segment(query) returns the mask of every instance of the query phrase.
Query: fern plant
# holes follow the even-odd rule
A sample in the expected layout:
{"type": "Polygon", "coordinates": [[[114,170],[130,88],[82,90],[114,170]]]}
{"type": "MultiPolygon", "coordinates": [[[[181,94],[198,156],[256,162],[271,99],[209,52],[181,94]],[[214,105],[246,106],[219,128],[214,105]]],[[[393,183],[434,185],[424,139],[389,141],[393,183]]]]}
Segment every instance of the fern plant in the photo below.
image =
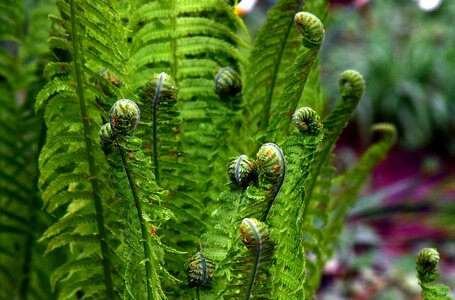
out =
{"type": "MultiPolygon", "coordinates": [[[[347,213],[369,171],[394,143],[394,128],[386,124],[374,128],[383,135],[362,157],[359,164],[343,174],[336,174],[333,165],[333,151],[335,143],[364,92],[363,76],[352,70],[340,75],[340,102],[332,112],[326,114],[319,86],[318,55],[325,33],[323,22],[327,13],[327,1],[280,0],[270,11],[269,16],[255,40],[251,43],[247,30],[230,3],[220,0],[198,1],[194,0],[116,1],[57,0],[58,13],[50,15],[51,33],[48,43],[53,58],[43,70],[47,82],[36,96],[35,113],[43,115],[46,137],[37,161],[40,173],[37,183],[46,213],[52,216],[52,223],[40,237],[40,244],[45,244],[47,257],[54,252],[65,253],[65,261],[54,270],[50,280],[53,294],[60,299],[229,299],[302,299],[314,296],[325,263],[330,257],[347,213]]],[[[2,218],[21,217],[2,209],[2,218]]]]}

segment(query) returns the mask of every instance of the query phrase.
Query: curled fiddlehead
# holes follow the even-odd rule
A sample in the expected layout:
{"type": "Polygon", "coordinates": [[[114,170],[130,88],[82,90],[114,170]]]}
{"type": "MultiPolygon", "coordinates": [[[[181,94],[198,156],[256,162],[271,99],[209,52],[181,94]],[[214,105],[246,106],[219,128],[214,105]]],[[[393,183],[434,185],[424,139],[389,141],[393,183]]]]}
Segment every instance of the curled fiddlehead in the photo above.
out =
{"type": "Polygon", "coordinates": [[[346,70],[340,74],[339,84],[341,96],[344,101],[353,99],[355,100],[361,98],[364,92],[365,88],[365,83],[363,78],[361,74],[354,70],[346,70]]]}
{"type": "Polygon", "coordinates": [[[215,269],[215,266],[212,260],[206,258],[201,252],[197,252],[194,256],[192,256],[188,264],[187,268],[188,282],[190,287],[202,287],[208,285],[211,278],[215,269]]]}
{"type": "Polygon", "coordinates": [[[257,155],[257,163],[263,177],[263,184],[269,185],[268,184],[274,185],[274,197],[278,194],[285,176],[286,170],[286,164],[284,155],[281,149],[276,145],[272,143],[266,143],[258,150],[257,155]]]}
{"type": "Polygon", "coordinates": [[[131,100],[127,99],[121,99],[116,102],[112,107],[110,113],[110,123],[112,131],[116,135],[122,136],[131,134],[136,128],[140,120],[140,111],[136,103],[131,100]]]}
{"type": "Polygon", "coordinates": [[[226,98],[235,96],[240,93],[242,88],[242,84],[240,76],[235,70],[230,67],[225,67],[219,71],[215,77],[215,90],[216,94],[222,98],[226,98]]]}
{"type": "Polygon", "coordinates": [[[311,135],[318,134],[320,133],[322,126],[319,115],[312,109],[308,107],[302,107],[295,112],[293,116],[293,121],[294,125],[299,131],[303,133],[307,133],[311,135]]]}
{"type": "Polygon", "coordinates": [[[416,259],[416,269],[420,287],[422,288],[422,296],[424,300],[447,300],[451,299],[448,295],[449,291],[448,287],[442,284],[435,284],[434,282],[438,279],[439,275],[436,268],[439,262],[440,258],[439,254],[437,250],[433,248],[423,248],[419,253],[416,259]]]}
{"type": "Polygon", "coordinates": [[[272,206],[276,198],[280,191],[286,172],[286,163],[284,155],[281,149],[276,145],[272,143],[266,143],[260,147],[256,155],[255,168],[255,172],[258,180],[248,187],[246,191],[245,199],[247,203],[241,212],[241,217],[252,217],[257,218],[262,221],[265,221],[272,206]]]}
{"type": "Polygon", "coordinates": [[[248,184],[249,180],[255,175],[255,162],[249,158],[245,155],[240,155],[239,157],[232,160],[228,168],[228,172],[229,176],[233,182],[237,182],[240,186],[244,186],[248,184]]]}
{"type": "Polygon", "coordinates": [[[325,30],[323,25],[321,21],[314,15],[310,13],[306,12],[300,12],[295,15],[294,21],[299,31],[303,37],[303,45],[308,48],[320,47],[324,39],[325,34],[325,30]]]}

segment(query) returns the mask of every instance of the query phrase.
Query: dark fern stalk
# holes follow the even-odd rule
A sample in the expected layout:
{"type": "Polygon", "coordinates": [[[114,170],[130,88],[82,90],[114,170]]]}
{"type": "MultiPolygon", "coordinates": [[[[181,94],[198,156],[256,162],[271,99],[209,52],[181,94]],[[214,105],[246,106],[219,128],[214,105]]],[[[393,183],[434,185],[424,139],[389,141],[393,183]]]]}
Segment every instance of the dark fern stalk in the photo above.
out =
{"type": "Polygon", "coordinates": [[[438,279],[439,275],[436,269],[440,259],[439,254],[437,250],[433,248],[425,248],[420,251],[416,259],[416,263],[417,277],[420,285],[422,289],[422,296],[424,300],[448,300],[452,298],[448,296],[450,291],[448,287],[442,284],[437,284],[434,282],[438,279]]]}

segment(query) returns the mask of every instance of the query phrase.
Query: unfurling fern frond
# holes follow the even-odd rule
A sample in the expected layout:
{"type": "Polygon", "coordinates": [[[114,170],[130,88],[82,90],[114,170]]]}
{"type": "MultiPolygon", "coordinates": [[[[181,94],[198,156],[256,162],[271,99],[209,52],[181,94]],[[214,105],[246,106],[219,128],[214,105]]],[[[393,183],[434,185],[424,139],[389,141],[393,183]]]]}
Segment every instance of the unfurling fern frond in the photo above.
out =
{"type": "MultiPolygon", "coordinates": [[[[123,252],[129,266],[124,275],[126,295],[140,298],[142,294],[146,294],[148,299],[160,299],[165,298],[160,279],[162,267],[159,260],[162,255],[162,246],[156,234],[161,224],[174,216],[170,211],[160,206],[160,200],[159,196],[161,192],[155,181],[151,168],[150,158],[145,156],[141,150],[141,140],[132,135],[139,121],[140,111],[136,104],[132,100],[123,99],[116,102],[111,109],[110,123],[104,125],[100,132],[100,141],[113,171],[114,183],[120,199],[123,201],[124,213],[124,235],[125,243],[129,246],[123,252]],[[145,273],[142,265],[145,259],[145,273]]],[[[174,251],[168,247],[168,251],[174,251]]]]}
{"type": "Polygon", "coordinates": [[[247,82],[244,93],[249,112],[247,110],[248,120],[257,120],[255,124],[248,124],[249,130],[248,135],[255,134],[266,129],[268,124],[273,100],[277,98],[283,91],[284,82],[283,77],[284,72],[293,62],[299,50],[301,43],[300,39],[294,24],[294,18],[296,13],[300,11],[304,1],[300,0],[281,0],[270,11],[267,19],[258,34],[254,42],[254,46],[251,52],[249,61],[250,63],[245,76],[245,82],[247,82]]]}
{"type": "Polygon", "coordinates": [[[276,263],[272,270],[273,278],[273,296],[277,299],[304,299],[305,295],[303,287],[305,279],[305,253],[301,238],[307,231],[304,220],[305,194],[305,185],[307,181],[317,148],[323,137],[322,130],[322,125],[316,112],[310,108],[304,107],[297,110],[293,117],[294,125],[299,132],[295,132],[286,138],[283,144],[283,148],[287,161],[288,175],[283,187],[281,194],[276,201],[277,202],[271,212],[272,237],[277,241],[275,256],[276,263]]]}
{"type": "Polygon", "coordinates": [[[283,91],[273,109],[269,127],[266,137],[276,141],[282,139],[287,135],[288,128],[291,122],[291,118],[298,104],[304,87],[312,66],[317,56],[325,35],[325,31],[321,21],[315,16],[309,13],[304,12],[300,12],[295,15],[295,24],[297,28],[302,35],[304,48],[297,56],[295,62],[285,72],[286,80],[283,91]]]}
{"type": "Polygon", "coordinates": [[[420,251],[416,259],[416,263],[417,277],[420,285],[422,289],[422,296],[424,300],[448,300],[452,298],[449,295],[450,289],[446,285],[433,283],[438,279],[439,275],[436,268],[439,262],[440,258],[439,254],[437,250],[433,248],[425,248],[420,251]]]}
{"type": "Polygon", "coordinates": [[[349,120],[363,93],[365,86],[362,76],[356,71],[349,70],[341,73],[339,83],[341,97],[334,110],[323,120],[324,130],[323,128],[324,137],[314,159],[315,163],[311,167],[311,178],[306,182],[305,205],[303,215],[304,224],[303,225],[306,229],[303,240],[304,247],[307,255],[312,258],[307,260],[307,270],[308,278],[305,284],[305,289],[307,297],[311,297],[319,283],[321,267],[329,258],[325,256],[324,247],[322,243],[323,239],[323,232],[326,225],[329,221],[331,202],[332,180],[335,175],[335,170],[332,163],[333,149],[336,141],[349,120]]]}
{"type": "Polygon", "coordinates": [[[235,258],[234,263],[231,262],[233,275],[232,279],[229,283],[225,292],[225,298],[242,299],[270,299],[271,291],[271,276],[269,270],[273,263],[273,255],[275,244],[270,238],[269,232],[266,224],[255,219],[246,218],[241,221],[240,230],[242,241],[246,248],[240,248],[240,252],[235,258]]]}

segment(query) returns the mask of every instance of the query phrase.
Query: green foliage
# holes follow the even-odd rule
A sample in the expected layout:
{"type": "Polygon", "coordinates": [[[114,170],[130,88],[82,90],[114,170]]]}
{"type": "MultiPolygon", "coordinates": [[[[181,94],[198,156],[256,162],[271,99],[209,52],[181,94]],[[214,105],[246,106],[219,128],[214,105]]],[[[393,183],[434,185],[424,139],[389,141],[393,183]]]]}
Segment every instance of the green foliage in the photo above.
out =
{"type": "MultiPolygon", "coordinates": [[[[301,12],[303,1],[281,0],[272,10],[251,49],[244,25],[231,6],[222,0],[199,1],[112,1],[58,0],[58,12],[50,16],[52,24],[48,44],[53,58],[44,69],[45,82],[36,97],[34,124],[39,123],[41,113],[47,129],[40,145],[36,128],[14,125],[16,116],[30,112],[33,105],[28,98],[23,108],[8,100],[20,89],[12,84],[13,62],[8,53],[2,50],[1,88],[7,94],[1,120],[6,120],[0,138],[6,142],[1,147],[1,186],[7,193],[1,198],[0,223],[9,242],[20,236],[16,245],[25,250],[22,276],[29,276],[30,256],[37,233],[31,233],[23,224],[38,224],[38,216],[52,216],[52,220],[40,239],[40,245],[46,245],[47,261],[55,253],[63,253],[64,262],[55,267],[50,279],[52,290],[38,293],[65,299],[186,299],[189,295],[198,299],[232,298],[237,299],[303,299],[314,295],[324,265],[331,255],[348,209],[353,203],[369,171],[388,150],[393,140],[393,129],[382,125],[383,138],[366,151],[358,166],[336,177],[332,163],[334,145],[363,93],[364,80],[355,70],[342,73],[340,81],[341,101],[328,116],[321,118],[323,103],[319,94],[318,53],[326,32],[318,16],[325,18],[327,1],[305,1],[306,12],[301,12]],[[10,208],[30,207],[31,216],[22,216],[10,208]],[[34,140],[33,151],[25,151],[24,144],[31,136],[34,140]],[[315,104],[316,110],[306,107],[296,110],[301,103],[315,104]],[[35,180],[28,183],[24,176],[33,173],[35,180]],[[46,212],[38,210],[40,196],[46,212]],[[32,202],[27,199],[29,194],[35,195],[32,202]]],[[[0,255],[8,256],[9,263],[1,270],[3,278],[13,264],[11,260],[14,249],[1,245],[0,255]]],[[[20,296],[26,296],[29,283],[22,280],[20,296]]],[[[6,285],[16,295],[9,278],[6,285]]]]}
{"type": "Polygon", "coordinates": [[[421,250],[417,256],[416,261],[417,278],[422,289],[422,296],[424,300],[445,300],[451,299],[448,295],[450,291],[448,287],[442,284],[435,284],[434,282],[438,279],[439,275],[436,269],[440,259],[439,254],[437,250],[433,248],[426,248],[421,250]]]}

